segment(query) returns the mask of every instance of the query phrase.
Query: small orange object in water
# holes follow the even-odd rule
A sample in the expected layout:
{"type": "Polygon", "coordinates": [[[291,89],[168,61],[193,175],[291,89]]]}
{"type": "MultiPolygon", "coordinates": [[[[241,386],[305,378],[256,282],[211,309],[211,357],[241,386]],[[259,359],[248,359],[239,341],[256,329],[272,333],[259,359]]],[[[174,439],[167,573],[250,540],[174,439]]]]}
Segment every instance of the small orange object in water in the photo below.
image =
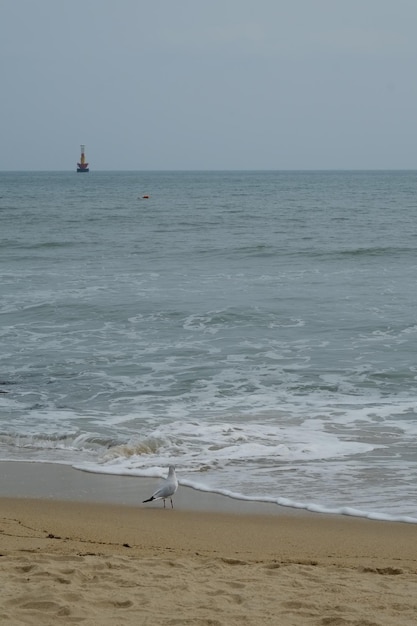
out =
{"type": "Polygon", "coordinates": [[[143,195],[143,197],[142,195],[143,199],[148,199],[151,197],[148,195],[143,195]]]}

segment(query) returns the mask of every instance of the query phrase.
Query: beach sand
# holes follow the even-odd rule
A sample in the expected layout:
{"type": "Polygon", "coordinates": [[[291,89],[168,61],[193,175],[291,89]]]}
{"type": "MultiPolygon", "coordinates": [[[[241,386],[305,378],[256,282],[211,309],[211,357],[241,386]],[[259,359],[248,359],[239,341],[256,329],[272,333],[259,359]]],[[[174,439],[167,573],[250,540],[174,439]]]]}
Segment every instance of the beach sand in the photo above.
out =
{"type": "Polygon", "coordinates": [[[20,463],[0,463],[0,623],[12,626],[26,624],[47,626],[60,624],[111,625],[256,625],[271,624],[283,626],[415,626],[417,622],[417,525],[371,521],[362,519],[297,512],[271,505],[241,502],[180,487],[174,499],[174,510],[156,502],[145,505],[140,502],[157,487],[159,481],[88,474],[64,466],[20,463]]]}

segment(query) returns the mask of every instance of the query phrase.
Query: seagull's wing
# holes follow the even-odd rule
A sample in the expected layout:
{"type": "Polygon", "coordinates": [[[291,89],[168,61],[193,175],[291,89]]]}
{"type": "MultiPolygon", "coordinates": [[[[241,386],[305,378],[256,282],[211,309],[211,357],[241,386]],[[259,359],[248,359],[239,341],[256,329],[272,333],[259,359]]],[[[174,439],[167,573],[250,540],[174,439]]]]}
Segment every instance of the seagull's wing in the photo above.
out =
{"type": "Polygon", "coordinates": [[[152,498],[154,499],[165,498],[172,496],[175,492],[177,488],[176,484],[171,481],[167,481],[153,494],[152,498]]]}
{"type": "Polygon", "coordinates": [[[142,501],[147,502],[152,501],[158,499],[163,499],[171,497],[176,491],[178,487],[178,483],[174,471],[173,475],[169,475],[169,476],[158,490],[154,492],[152,496],[147,500],[142,501]]]}

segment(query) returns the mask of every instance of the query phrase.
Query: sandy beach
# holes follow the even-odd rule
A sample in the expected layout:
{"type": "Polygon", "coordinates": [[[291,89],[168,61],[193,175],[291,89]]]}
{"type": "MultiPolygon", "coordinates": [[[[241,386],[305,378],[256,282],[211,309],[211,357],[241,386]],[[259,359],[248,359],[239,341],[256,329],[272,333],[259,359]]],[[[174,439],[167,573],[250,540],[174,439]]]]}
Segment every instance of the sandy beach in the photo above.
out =
{"type": "Polygon", "coordinates": [[[0,463],[0,585],[0,622],[12,626],[26,624],[47,626],[52,624],[121,625],[187,624],[204,625],[262,624],[336,626],[414,626],[417,622],[417,527],[411,524],[380,522],[345,517],[304,514],[272,506],[241,502],[180,487],[175,498],[175,509],[164,508],[160,502],[144,505],[140,503],[153,489],[159,481],[87,474],[64,466],[21,463],[0,463]]]}

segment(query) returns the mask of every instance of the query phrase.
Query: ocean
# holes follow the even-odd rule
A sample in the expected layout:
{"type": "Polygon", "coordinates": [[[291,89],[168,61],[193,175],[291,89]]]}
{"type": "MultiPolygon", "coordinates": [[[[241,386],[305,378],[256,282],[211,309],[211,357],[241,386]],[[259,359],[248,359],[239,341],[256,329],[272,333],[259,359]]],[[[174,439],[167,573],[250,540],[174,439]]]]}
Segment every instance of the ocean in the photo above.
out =
{"type": "Polygon", "coordinates": [[[314,511],[417,523],[417,357],[417,175],[413,171],[96,172],[80,175],[74,172],[0,172],[0,460],[64,463],[89,472],[139,476],[164,476],[169,465],[174,464],[181,484],[242,499],[251,499],[314,511]]]}

